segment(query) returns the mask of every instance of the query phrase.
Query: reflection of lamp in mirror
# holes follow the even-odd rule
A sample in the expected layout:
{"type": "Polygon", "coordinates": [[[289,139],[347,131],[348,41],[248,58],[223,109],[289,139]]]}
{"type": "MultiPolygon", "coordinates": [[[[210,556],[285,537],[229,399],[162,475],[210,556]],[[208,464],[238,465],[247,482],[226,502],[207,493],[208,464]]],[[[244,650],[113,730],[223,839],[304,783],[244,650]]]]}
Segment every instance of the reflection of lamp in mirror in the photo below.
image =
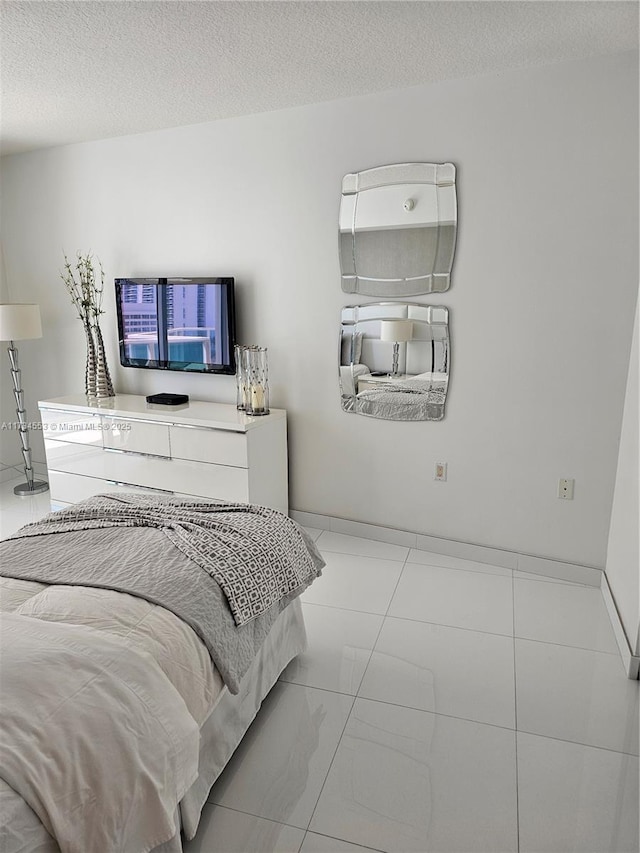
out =
{"type": "Polygon", "coordinates": [[[0,304],[0,340],[9,342],[8,349],[18,424],[18,429],[25,472],[26,482],[15,487],[14,494],[21,496],[27,496],[47,491],[49,487],[46,481],[35,480],[32,464],[31,449],[29,445],[29,432],[24,401],[24,393],[21,383],[21,371],[18,365],[18,351],[14,344],[16,340],[36,339],[42,337],[42,330],[39,306],[35,304],[0,304]]]}
{"type": "Polygon", "coordinates": [[[380,337],[381,341],[393,342],[393,362],[391,376],[397,376],[399,372],[399,345],[410,341],[413,336],[413,323],[409,320],[382,320],[380,323],[380,337]]]}

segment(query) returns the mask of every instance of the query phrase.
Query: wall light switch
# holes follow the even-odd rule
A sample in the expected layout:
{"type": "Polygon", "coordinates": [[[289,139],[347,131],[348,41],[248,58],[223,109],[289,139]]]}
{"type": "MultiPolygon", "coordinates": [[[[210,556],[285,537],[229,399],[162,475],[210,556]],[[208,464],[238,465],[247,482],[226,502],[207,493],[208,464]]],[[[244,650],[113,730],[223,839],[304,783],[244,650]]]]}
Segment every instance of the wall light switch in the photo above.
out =
{"type": "Polygon", "coordinates": [[[447,481],[447,462],[435,462],[435,468],[434,479],[437,481],[447,481]]]}
{"type": "Polygon", "coordinates": [[[566,500],[573,500],[574,494],[574,479],[560,479],[558,485],[558,498],[566,500]]]}

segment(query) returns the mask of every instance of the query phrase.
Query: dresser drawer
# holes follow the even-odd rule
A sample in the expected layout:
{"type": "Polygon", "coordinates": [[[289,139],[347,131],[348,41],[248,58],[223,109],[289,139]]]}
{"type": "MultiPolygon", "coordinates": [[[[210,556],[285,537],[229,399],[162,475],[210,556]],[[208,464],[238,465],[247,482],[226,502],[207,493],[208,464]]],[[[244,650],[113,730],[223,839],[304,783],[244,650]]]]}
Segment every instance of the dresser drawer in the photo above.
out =
{"type": "Polygon", "coordinates": [[[67,453],[56,454],[56,458],[47,458],[48,466],[51,470],[93,478],[106,482],[124,483],[157,489],[170,492],[174,491],[171,484],[172,460],[159,456],[110,452],[102,450],[71,455],[67,453]]]}
{"type": "Polygon", "coordinates": [[[104,457],[105,453],[102,447],[97,447],[91,444],[85,444],[77,443],[72,440],[65,440],[51,439],[45,436],[45,450],[47,465],[49,469],[58,470],[72,470],[77,463],[88,458],[100,459],[104,457]]]}
{"type": "Polygon", "coordinates": [[[181,493],[218,501],[241,502],[249,502],[249,481],[248,470],[244,468],[221,465],[216,465],[183,460],[174,460],[171,464],[171,480],[173,491],[181,493]]]}
{"type": "Polygon", "coordinates": [[[104,448],[166,457],[170,457],[169,428],[167,424],[148,422],[105,416],[103,420],[103,442],[104,448]]]}
{"type": "Polygon", "coordinates": [[[248,468],[247,435],[240,432],[173,425],[169,429],[170,434],[171,456],[176,459],[198,461],[244,468],[248,468]]]}
{"type": "MultiPolygon", "coordinates": [[[[71,457],[59,457],[55,463],[49,463],[50,469],[55,464],[52,473],[56,471],[96,480],[102,484],[102,490],[112,491],[121,486],[125,491],[139,487],[168,492],[175,492],[226,501],[247,502],[249,491],[247,469],[181,460],[174,460],[157,457],[123,453],[100,452],[85,453],[71,457]]],[[[61,500],[68,500],[61,495],[54,495],[61,500]]]]}
{"type": "Polygon", "coordinates": [[[41,408],[40,413],[44,440],[63,441],[102,448],[102,418],[97,414],[41,408]]]}
{"type": "Polygon", "coordinates": [[[49,480],[52,505],[70,505],[99,494],[118,492],[143,491],[100,479],[62,472],[49,471],[49,480]]]}
{"type": "Polygon", "coordinates": [[[165,490],[141,486],[133,484],[102,479],[61,472],[50,472],[49,478],[51,494],[51,502],[63,508],[86,498],[105,493],[125,493],[159,495],[173,494],[165,490]]]}

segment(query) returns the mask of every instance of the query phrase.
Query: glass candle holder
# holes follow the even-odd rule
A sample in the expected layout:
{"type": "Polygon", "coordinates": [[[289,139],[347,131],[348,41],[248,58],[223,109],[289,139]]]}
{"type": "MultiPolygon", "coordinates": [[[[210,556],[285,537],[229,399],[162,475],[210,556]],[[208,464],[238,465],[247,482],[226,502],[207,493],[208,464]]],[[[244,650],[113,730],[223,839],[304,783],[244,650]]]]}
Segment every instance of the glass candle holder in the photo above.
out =
{"type": "Polygon", "coordinates": [[[234,353],[236,372],[236,406],[239,411],[246,411],[246,396],[247,396],[244,365],[244,351],[248,348],[242,345],[236,344],[234,347],[234,353]]]}
{"type": "Polygon", "coordinates": [[[245,348],[242,356],[244,369],[243,371],[246,384],[245,409],[247,415],[260,416],[269,414],[269,398],[268,375],[267,348],[259,347],[245,348]]]}

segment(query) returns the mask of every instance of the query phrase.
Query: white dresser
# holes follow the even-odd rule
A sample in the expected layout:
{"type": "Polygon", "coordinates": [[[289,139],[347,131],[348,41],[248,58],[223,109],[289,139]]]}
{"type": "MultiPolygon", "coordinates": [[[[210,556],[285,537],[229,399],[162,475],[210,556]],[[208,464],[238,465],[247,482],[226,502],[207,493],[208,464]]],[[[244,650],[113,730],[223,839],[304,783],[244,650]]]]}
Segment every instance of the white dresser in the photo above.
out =
{"type": "Polygon", "coordinates": [[[52,509],[58,509],[98,493],[142,491],[200,497],[213,500],[257,503],[288,513],[287,439],[286,411],[272,409],[268,416],[247,417],[233,405],[196,401],[177,407],[148,404],[143,396],[121,395],[90,403],[84,394],[39,401],[49,477],[52,509]]]}

